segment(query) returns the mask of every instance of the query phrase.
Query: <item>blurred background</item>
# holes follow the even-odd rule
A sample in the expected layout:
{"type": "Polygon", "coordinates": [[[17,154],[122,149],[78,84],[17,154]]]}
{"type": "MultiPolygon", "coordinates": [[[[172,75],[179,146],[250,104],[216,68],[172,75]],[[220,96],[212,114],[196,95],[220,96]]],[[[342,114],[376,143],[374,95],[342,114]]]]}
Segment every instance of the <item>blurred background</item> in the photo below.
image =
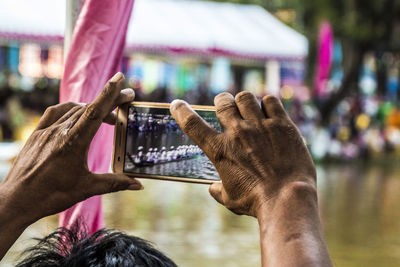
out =
{"type": "MultiPolygon", "coordinates": [[[[253,92],[260,98],[267,94],[279,96],[294,122],[298,125],[317,164],[320,208],[328,244],[335,266],[398,266],[400,259],[400,113],[399,97],[400,61],[400,0],[234,0],[228,1],[152,0],[136,0],[127,35],[126,48],[121,68],[127,79],[127,86],[135,88],[138,101],[169,102],[178,97],[194,104],[211,105],[215,94],[226,91],[234,94],[244,90],[253,92]]],[[[257,224],[254,219],[232,215],[209,197],[206,186],[156,181],[144,181],[146,190],[138,193],[126,192],[106,196],[104,200],[107,227],[118,228],[151,240],[175,260],[179,266],[260,266],[257,224]]],[[[46,107],[58,103],[60,81],[62,77],[64,52],[63,45],[66,26],[66,0],[0,0],[0,181],[5,177],[14,158],[35,126],[46,107]]],[[[42,220],[30,227],[7,255],[2,264],[12,264],[21,250],[32,243],[29,238],[49,233],[58,225],[54,216],[42,220]]]]}

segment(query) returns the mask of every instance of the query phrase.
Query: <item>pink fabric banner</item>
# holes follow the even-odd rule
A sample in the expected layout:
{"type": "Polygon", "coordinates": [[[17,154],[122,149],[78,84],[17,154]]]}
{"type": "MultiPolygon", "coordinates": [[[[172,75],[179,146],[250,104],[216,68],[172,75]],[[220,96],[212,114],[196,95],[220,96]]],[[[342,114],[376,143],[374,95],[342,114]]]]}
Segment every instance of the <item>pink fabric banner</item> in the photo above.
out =
{"type": "Polygon", "coordinates": [[[316,72],[315,83],[316,93],[317,97],[322,98],[326,95],[327,83],[329,79],[331,64],[332,64],[334,43],[333,42],[333,34],[331,26],[329,22],[322,22],[319,31],[318,50],[317,73],[316,72]]]}
{"type": "MultiPolygon", "coordinates": [[[[131,16],[134,0],[85,0],[75,26],[72,40],[65,63],[65,68],[60,90],[60,102],[70,101],[87,103],[93,100],[100,93],[108,79],[114,75],[119,69],[124,50],[127,28],[131,16]]],[[[96,196],[79,203],[59,214],[59,226],[69,227],[78,218],[82,219],[92,233],[99,229],[104,227],[101,196],[96,196]]],[[[109,172],[113,141],[113,126],[102,125],[91,143],[88,158],[88,167],[93,172],[109,172]]]]}

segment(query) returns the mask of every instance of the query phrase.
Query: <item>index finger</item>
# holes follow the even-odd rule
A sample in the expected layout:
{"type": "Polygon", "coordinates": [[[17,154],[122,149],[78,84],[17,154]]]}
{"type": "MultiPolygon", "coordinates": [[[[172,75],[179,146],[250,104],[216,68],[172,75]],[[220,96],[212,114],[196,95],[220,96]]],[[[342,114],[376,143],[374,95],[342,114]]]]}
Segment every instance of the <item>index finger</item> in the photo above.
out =
{"type": "Polygon", "coordinates": [[[115,106],[119,96],[124,84],[125,79],[123,74],[120,72],[116,74],[109,80],[100,94],[95,100],[87,105],[85,111],[71,130],[71,135],[79,134],[81,136],[80,140],[82,140],[87,144],[87,140],[93,138],[95,134],[100,126],[103,120],[111,113],[115,106]]]}
{"type": "Polygon", "coordinates": [[[210,155],[212,148],[210,145],[213,141],[215,136],[217,136],[219,133],[214,129],[195,112],[185,101],[181,100],[174,100],[170,106],[170,112],[181,128],[206,154],[210,155]]]}

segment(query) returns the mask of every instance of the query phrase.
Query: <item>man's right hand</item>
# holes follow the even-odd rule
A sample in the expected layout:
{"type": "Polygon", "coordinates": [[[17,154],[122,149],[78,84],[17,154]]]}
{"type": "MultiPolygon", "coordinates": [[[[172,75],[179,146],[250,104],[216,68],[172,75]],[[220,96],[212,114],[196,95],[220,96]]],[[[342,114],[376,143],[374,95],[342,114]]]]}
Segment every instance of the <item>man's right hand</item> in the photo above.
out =
{"type": "Polygon", "coordinates": [[[254,95],[248,92],[241,92],[234,98],[230,93],[222,93],[215,97],[216,114],[225,132],[220,133],[213,129],[200,117],[193,111],[187,103],[181,100],[174,101],[171,105],[171,113],[184,131],[205,153],[214,164],[220,176],[222,183],[214,183],[210,188],[211,195],[219,202],[235,213],[258,217],[258,212],[265,207],[272,208],[276,198],[293,190],[304,189],[312,194],[316,194],[316,175],[314,166],[309,153],[297,128],[288,116],[279,100],[272,96],[265,96],[262,100],[261,109],[254,95]]]}
{"type": "Polygon", "coordinates": [[[214,164],[220,176],[222,183],[215,183],[210,186],[210,193],[219,202],[235,213],[249,215],[257,217],[260,228],[260,237],[262,260],[262,266],[332,266],[328,251],[323,236],[318,210],[315,169],[309,153],[298,130],[286,113],[278,99],[272,96],[263,97],[261,109],[253,93],[243,92],[234,97],[227,93],[220,94],[215,98],[216,114],[225,132],[220,133],[212,128],[190,108],[186,102],[179,100],[174,101],[171,105],[171,113],[184,131],[192,140],[196,142],[214,164]]]}

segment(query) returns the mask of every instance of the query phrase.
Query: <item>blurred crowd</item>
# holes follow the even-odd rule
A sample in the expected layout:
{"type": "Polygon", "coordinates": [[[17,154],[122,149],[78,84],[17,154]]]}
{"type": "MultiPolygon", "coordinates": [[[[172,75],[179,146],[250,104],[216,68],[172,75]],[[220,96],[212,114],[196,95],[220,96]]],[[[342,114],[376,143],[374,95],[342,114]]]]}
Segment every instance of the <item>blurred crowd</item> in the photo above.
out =
{"type": "MultiPolygon", "coordinates": [[[[338,160],[359,159],[367,159],[386,154],[400,154],[400,106],[394,101],[386,101],[375,96],[363,96],[346,98],[336,107],[330,119],[325,125],[321,124],[320,114],[312,99],[304,101],[296,97],[282,95],[283,102],[291,117],[298,126],[304,137],[309,147],[313,157],[317,160],[330,159],[338,160]]],[[[44,78],[35,81],[33,90],[25,91],[9,82],[13,80],[9,78],[7,83],[0,83],[0,141],[25,140],[35,126],[47,106],[58,103],[58,81],[44,78]]],[[[186,100],[192,104],[208,105],[212,104],[215,93],[203,84],[179,96],[173,93],[173,90],[167,87],[159,87],[147,94],[143,93],[139,84],[130,82],[128,86],[135,87],[138,101],[169,102],[178,97],[186,100]]],[[[232,94],[236,90],[232,89],[232,94]]]]}
{"type": "Polygon", "coordinates": [[[312,103],[301,103],[295,100],[286,103],[291,117],[298,126],[306,141],[314,158],[318,160],[327,159],[341,160],[358,159],[367,160],[385,154],[399,154],[400,150],[400,111],[399,106],[392,102],[383,100],[377,97],[351,97],[343,100],[335,109],[331,117],[325,125],[319,123],[321,120],[319,112],[312,103]]]}

